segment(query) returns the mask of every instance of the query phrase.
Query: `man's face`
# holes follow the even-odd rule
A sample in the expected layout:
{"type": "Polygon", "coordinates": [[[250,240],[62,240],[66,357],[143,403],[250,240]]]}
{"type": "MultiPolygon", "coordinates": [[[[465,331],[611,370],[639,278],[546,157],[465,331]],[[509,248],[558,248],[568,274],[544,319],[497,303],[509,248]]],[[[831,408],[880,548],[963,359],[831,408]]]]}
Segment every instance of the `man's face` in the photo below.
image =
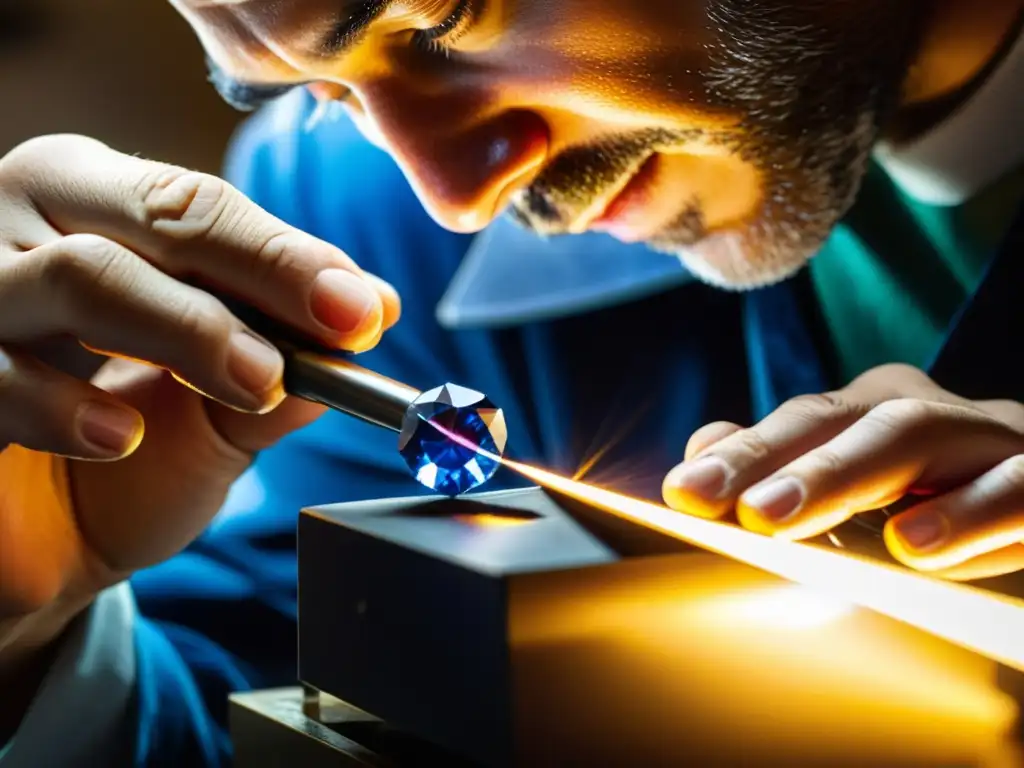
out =
{"type": "Polygon", "coordinates": [[[720,287],[751,288],[789,277],[816,251],[853,200],[881,122],[897,102],[926,3],[885,0],[317,0],[171,0],[196,29],[222,79],[266,86],[304,84],[343,100],[364,132],[397,159],[432,217],[450,229],[475,232],[507,208],[525,226],[546,235],[599,230],[676,255],[699,277],[720,287]]]}

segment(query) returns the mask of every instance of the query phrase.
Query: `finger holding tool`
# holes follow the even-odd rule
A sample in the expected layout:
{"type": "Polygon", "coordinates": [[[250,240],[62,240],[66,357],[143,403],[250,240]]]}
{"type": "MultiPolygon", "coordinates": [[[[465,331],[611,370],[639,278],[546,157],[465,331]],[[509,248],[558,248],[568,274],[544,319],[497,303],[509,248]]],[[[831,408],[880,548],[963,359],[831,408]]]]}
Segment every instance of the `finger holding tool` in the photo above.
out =
{"type": "Polygon", "coordinates": [[[323,405],[361,420],[398,433],[398,450],[416,480],[431,490],[446,496],[457,496],[484,485],[497,471],[506,448],[507,433],[503,412],[482,393],[451,383],[423,391],[358,365],[348,353],[326,347],[278,323],[250,307],[226,299],[228,305],[236,315],[280,350],[285,362],[284,387],[287,394],[323,405]]]}

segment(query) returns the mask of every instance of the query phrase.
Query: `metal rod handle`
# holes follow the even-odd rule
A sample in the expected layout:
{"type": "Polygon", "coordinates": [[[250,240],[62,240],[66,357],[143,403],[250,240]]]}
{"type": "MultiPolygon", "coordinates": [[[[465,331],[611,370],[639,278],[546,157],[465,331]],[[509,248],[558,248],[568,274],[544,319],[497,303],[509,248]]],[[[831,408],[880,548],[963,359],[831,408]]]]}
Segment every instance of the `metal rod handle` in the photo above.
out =
{"type": "Polygon", "coordinates": [[[284,389],[291,394],[329,407],[370,423],[400,432],[405,415],[411,403],[421,394],[419,390],[357,365],[347,360],[307,351],[289,351],[285,352],[284,389]]]}

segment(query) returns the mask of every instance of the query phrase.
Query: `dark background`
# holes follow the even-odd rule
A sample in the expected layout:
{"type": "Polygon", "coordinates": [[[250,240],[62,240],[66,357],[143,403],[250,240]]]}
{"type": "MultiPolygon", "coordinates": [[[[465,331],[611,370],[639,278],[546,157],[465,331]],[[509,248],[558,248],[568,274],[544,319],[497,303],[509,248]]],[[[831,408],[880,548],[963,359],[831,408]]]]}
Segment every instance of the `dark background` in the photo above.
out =
{"type": "Polygon", "coordinates": [[[229,138],[242,116],[221,102],[207,82],[202,50],[189,28],[165,0],[0,0],[0,156],[24,139],[47,133],[72,132],[90,135],[121,151],[217,173],[229,138]]]}

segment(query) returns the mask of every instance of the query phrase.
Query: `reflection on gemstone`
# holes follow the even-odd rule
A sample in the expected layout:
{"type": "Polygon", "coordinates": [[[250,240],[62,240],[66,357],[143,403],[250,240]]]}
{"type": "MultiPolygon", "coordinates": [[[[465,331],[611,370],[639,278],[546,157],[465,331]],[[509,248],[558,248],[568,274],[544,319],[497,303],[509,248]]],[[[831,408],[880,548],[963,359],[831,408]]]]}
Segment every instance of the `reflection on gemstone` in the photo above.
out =
{"type": "Polygon", "coordinates": [[[411,404],[405,416],[399,442],[399,450],[416,479],[425,486],[443,495],[454,496],[465,493],[483,484],[493,476],[505,449],[507,434],[503,413],[481,393],[452,384],[446,384],[422,394],[411,404]]]}

